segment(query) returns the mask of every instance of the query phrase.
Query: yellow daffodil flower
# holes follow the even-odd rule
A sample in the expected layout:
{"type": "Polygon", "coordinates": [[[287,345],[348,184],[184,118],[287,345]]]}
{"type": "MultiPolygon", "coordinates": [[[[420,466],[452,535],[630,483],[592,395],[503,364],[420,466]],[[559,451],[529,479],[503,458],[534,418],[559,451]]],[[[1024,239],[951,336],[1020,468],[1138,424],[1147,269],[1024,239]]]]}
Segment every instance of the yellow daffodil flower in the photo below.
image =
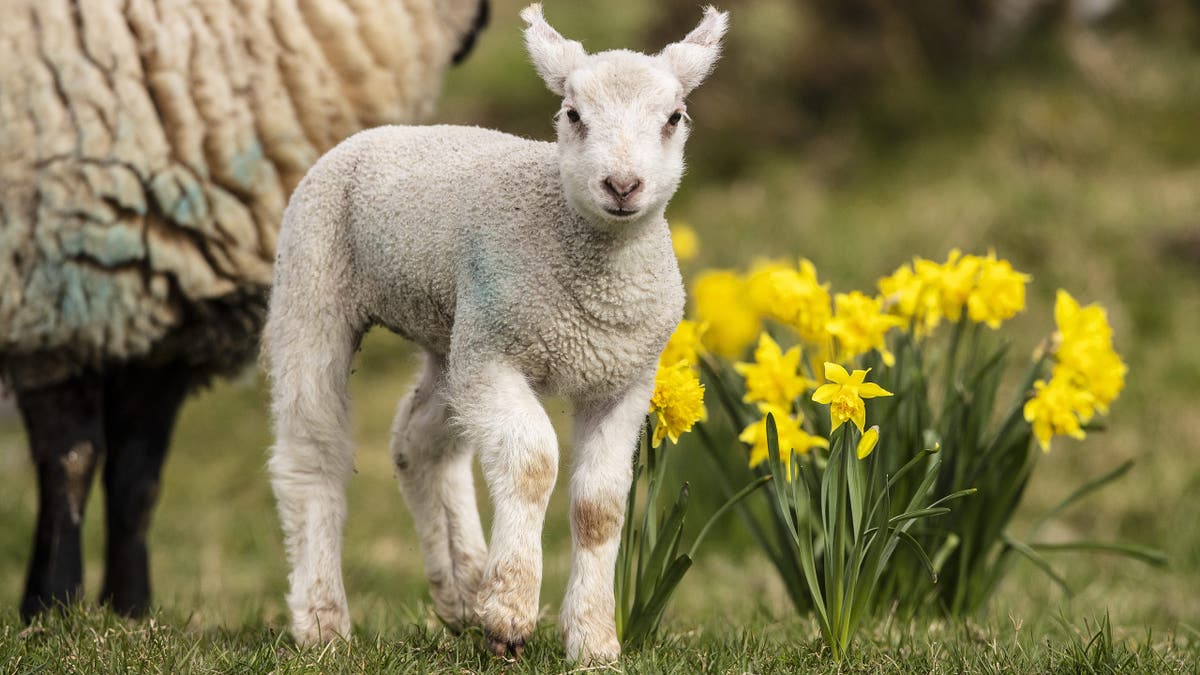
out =
{"type": "Polygon", "coordinates": [[[698,256],[700,247],[699,238],[696,232],[690,225],[677,221],[669,226],[670,235],[674,252],[679,261],[689,261],[694,259],[698,256]]]}
{"type": "Polygon", "coordinates": [[[753,363],[734,363],[735,370],[745,378],[746,392],[743,400],[749,404],[758,401],[768,404],[789,407],[795,399],[808,388],[808,380],[798,373],[801,355],[799,347],[795,345],[784,353],[780,346],[764,331],[759,338],[759,342],[755,350],[753,363]]]}
{"type": "Polygon", "coordinates": [[[971,255],[963,256],[960,250],[954,248],[949,254],[946,262],[941,265],[939,283],[942,314],[949,320],[955,323],[959,320],[972,292],[975,288],[980,266],[981,258],[971,255]]]}
{"type": "Polygon", "coordinates": [[[832,311],[828,284],[819,284],[815,267],[809,260],[801,259],[799,270],[781,262],[759,263],[751,272],[748,279],[750,303],[762,314],[793,328],[805,343],[824,349],[828,341],[826,327],[832,311]]]}
{"type": "Polygon", "coordinates": [[[792,479],[791,470],[791,459],[793,452],[803,454],[816,447],[828,448],[828,440],[805,433],[801,426],[802,420],[791,415],[787,407],[760,403],[759,408],[762,416],[760,420],[746,427],[739,436],[739,440],[751,446],[749,465],[752,468],[769,459],[769,451],[767,443],[766,418],[768,414],[773,414],[778,434],[780,458],[786,469],[788,482],[792,479]]]}
{"type": "Polygon", "coordinates": [[[1049,452],[1052,437],[1056,435],[1066,435],[1080,440],[1086,437],[1081,425],[1090,420],[1094,406],[1093,397],[1084,390],[1073,385],[1068,378],[1053,376],[1049,382],[1040,380],[1034,383],[1036,393],[1025,405],[1023,410],[1026,421],[1031,424],[1034,434],[1043,452],[1049,452]]]}
{"type": "Polygon", "coordinates": [[[984,323],[993,329],[998,329],[1003,321],[1011,318],[1025,309],[1025,286],[1032,279],[1028,275],[1015,271],[1007,260],[997,260],[994,251],[989,251],[989,256],[978,261],[978,278],[967,298],[968,318],[977,323],[984,323]]]}
{"type": "Polygon", "coordinates": [[[1112,346],[1112,330],[1103,307],[1094,304],[1081,308],[1077,301],[1064,290],[1059,290],[1056,298],[1055,315],[1058,328],[1057,348],[1054,354],[1057,363],[1055,375],[1070,379],[1074,385],[1087,391],[1093,397],[1097,411],[1106,414],[1110,405],[1122,391],[1128,369],[1112,346]]]}
{"type": "Polygon", "coordinates": [[[700,355],[703,351],[702,338],[708,327],[708,323],[700,323],[685,319],[680,322],[668,341],[659,359],[660,365],[672,365],[682,360],[687,362],[690,367],[697,367],[700,355]]]}
{"type": "Polygon", "coordinates": [[[864,432],[858,443],[856,453],[859,460],[862,460],[869,456],[876,446],[879,438],[879,429],[878,425],[874,425],[864,432]]]}
{"type": "Polygon", "coordinates": [[[904,264],[891,275],[880,279],[877,285],[884,298],[883,306],[885,310],[913,324],[913,329],[918,337],[927,335],[937,328],[942,319],[939,288],[940,268],[936,263],[915,257],[913,265],[904,264]]]}
{"type": "Polygon", "coordinates": [[[881,300],[869,297],[857,291],[846,294],[835,295],[836,310],[833,319],[828,322],[828,331],[838,341],[839,353],[842,358],[849,359],[874,349],[879,351],[886,366],[892,366],[895,362],[894,356],[886,347],[885,336],[890,329],[903,325],[904,320],[899,317],[883,313],[881,300]]]}
{"type": "Polygon", "coordinates": [[[701,323],[707,323],[709,327],[703,337],[704,345],[718,355],[728,358],[740,357],[747,346],[754,341],[758,334],[760,323],[758,314],[746,301],[746,282],[731,270],[709,270],[699,274],[691,288],[695,319],[701,323]]]}
{"type": "Polygon", "coordinates": [[[859,430],[863,430],[865,423],[865,404],[863,399],[892,395],[877,384],[864,381],[869,370],[854,370],[852,374],[847,372],[845,368],[835,363],[825,362],[825,377],[830,383],[821,385],[811,397],[814,402],[830,405],[831,425],[831,433],[848,420],[852,421],[859,430]]]}
{"type": "Polygon", "coordinates": [[[650,401],[649,412],[655,415],[656,421],[652,439],[653,446],[658,448],[664,437],[668,437],[673,443],[677,443],[681,435],[691,430],[694,424],[707,418],[707,412],[703,403],[704,387],[686,361],[682,360],[670,366],[660,366],[656,373],[654,390],[650,401]]]}

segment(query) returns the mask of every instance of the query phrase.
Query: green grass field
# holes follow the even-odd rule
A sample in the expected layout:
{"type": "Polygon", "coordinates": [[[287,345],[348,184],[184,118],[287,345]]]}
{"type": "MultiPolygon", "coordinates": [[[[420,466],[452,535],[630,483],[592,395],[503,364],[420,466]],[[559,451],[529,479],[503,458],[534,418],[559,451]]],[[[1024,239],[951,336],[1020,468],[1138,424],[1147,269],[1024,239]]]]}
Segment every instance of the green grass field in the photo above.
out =
{"type": "MultiPolygon", "coordinates": [[[[739,131],[720,124],[719,107],[753,103],[734,97],[737,61],[720,65],[731,72],[696,94],[690,174],[667,216],[693,225],[702,234],[702,257],[684,270],[745,265],[756,256],[809,257],[837,290],[864,289],[913,255],[942,259],[952,246],[979,253],[990,247],[1033,276],[1028,310],[1009,326],[1019,352],[1033,347],[1053,326],[1052,303],[1056,287],[1107,306],[1119,349],[1130,367],[1127,388],[1108,419],[1109,430],[1079,443],[1063,438],[1042,461],[1023,508],[1024,522],[1082,482],[1132,457],[1138,464],[1123,480],[1057,519],[1049,538],[1118,538],[1160,548],[1171,557],[1166,570],[1118,559],[1064,553],[1053,560],[1076,591],[1068,598],[1033,568],[1017,565],[985,614],[959,625],[931,616],[908,621],[887,616],[865,630],[855,655],[839,667],[828,661],[815,623],[791,610],[781,584],[732,518],[704,550],[669,610],[659,645],[626,657],[618,666],[630,672],[1195,672],[1200,669],[1200,350],[1200,70],[1195,48],[1119,32],[1066,39],[1063,48],[994,66],[955,82],[925,85],[919,98],[897,109],[856,109],[803,145],[746,148],[747,160],[715,168],[705,158],[734,155],[739,131]]],[[[376,330],[368,337],[352,378],[357,472],[351,481],[345,567],[356,638],[321,651],[298,652],[285,633],[286,565],[264,465],[270,440],[263,380],[256,371],[217,384],[190,400],[182,413],[150,537],[157,614],[150,621],[126,622],[89,605],[27,629],[16,617],[36,507],[33,476],[19,423],[13,415],[0,419],[0,521],[0,672],[125,672],[552,671],[566,669],[554,619],[570,566],[570,543],[562,475],[546,520],[542,626],[521,664],[507,664],[483,655],[478,635],[449,636],[432,617],[410,518],[396,489],[387,450],[390,417],[411,376],[411,351],[400,339],[376,330]]],[[[478,52],[449,79],[440,120],[486,124],[546,138],[556,104],[524,62],[516,34],[515,2],[496,2],[496,20],[478,52]]],[[[86,589],[93,599],[102,573],[102,502],[96,490],[86,517],[86,589]]],[[[591,8],[563,21],[563,31],[592,35],[588,47],[618,44],[624,28],[591,8]]],[[[563,440],[570,437],[567,405],[549,401],[563,440]]],[[[701,457],[690,471],[711,466],[701,457]]]]}

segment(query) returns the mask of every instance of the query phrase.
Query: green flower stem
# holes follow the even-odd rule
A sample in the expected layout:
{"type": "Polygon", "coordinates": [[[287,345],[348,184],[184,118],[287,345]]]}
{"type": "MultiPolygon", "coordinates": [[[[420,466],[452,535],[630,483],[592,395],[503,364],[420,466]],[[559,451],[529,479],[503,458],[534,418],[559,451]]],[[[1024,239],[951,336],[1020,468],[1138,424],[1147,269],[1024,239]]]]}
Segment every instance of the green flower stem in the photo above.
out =
{"type": "Polygon", "coordinates": [[[750,424],[745,418],[744,410],[736,402],[725,385],[718,366],[713,363],[711,357],[702,354],[699,359],[702,370],[709,376],[709,380],[716,390],[720,400],[735,428],[735,435],[750,424]]]}

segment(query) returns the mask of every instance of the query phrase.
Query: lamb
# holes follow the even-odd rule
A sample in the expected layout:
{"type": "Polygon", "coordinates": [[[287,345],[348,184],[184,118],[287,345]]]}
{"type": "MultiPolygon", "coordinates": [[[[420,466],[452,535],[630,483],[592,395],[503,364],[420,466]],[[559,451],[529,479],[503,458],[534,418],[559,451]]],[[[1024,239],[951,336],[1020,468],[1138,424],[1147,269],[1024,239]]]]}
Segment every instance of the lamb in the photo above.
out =
{"type": "Polygon", "coordinates": [[[424,119],[431,110],[450,61],[462,57],[486,13],[486,0],[257,1],[211,0],[88,2],[77,0],[13,0],[5,3],[0,29],[0,268],[0,376],[15,393],[29,436],[40,489],[38,525],[21,612],[26,620],[41,609],[78,595],[81,585],[80,524],[97,463],[103,455],[108,534],[103,600],[123,614],[140,614],[149,602],[146,531],[175,414],[189,391],[216,374],[234,372],[251,359],[264,317],[277,229],[286,198],[311,164],[337,141],[367,126],[424,119]]]}
{"type": "Polygon", "coordinates": [[[268,464],[292,569],[288,597],[294,637],[302,645],[322,643],[351,631],[340,561],[346,484],[353,468],[346,387],[353,354],[365,330],[378,324],[413,341],[425,351],[419,383],[398,403],[391,444],[399,487],[414,518],[436,612],[453,628],[477,622],[495,654],[519,656],[536,625],[541,577],[541,530],[558,463],[556,437],[538,396],[563,395],[574,404],[575,426],[570,491],[573,563],[560,618],[567,655],[583,662],[611,661],[621,653],[614,622],[613,575],[633,452],[647,408],[657,358],[681,316],[684,294],[663,214],[680,181],[689,125],[684,100],[716,64],[728,15],[709,7],[695,30],[654,57],[622,49],[591,54],[553,30],[535,3],[522,11],[528,53],[550,91],[564,98],[555,119],[557,143],[534,142],[487,129],[448,126],[376,128],[354,135],[320,159],[302,180],[284,214],[264,342],[270,373],[276,441],[268,464]],[[495,509],[489,550],[482,535],[470,465],[477,451],[495,509]]]}

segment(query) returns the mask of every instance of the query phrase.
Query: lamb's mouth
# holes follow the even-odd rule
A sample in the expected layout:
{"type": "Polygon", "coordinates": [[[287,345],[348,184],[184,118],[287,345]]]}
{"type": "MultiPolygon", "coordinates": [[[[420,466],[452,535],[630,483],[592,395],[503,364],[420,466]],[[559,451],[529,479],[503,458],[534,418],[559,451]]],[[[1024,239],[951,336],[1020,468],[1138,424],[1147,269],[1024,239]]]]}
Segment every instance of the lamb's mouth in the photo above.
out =
{"type": "Polygon", "coordinates": [[[628,209],[604,207],[604,210],[609,214],[617,217],[624,218],[632,216],[638,213],[639,209],[628,209]]]}

